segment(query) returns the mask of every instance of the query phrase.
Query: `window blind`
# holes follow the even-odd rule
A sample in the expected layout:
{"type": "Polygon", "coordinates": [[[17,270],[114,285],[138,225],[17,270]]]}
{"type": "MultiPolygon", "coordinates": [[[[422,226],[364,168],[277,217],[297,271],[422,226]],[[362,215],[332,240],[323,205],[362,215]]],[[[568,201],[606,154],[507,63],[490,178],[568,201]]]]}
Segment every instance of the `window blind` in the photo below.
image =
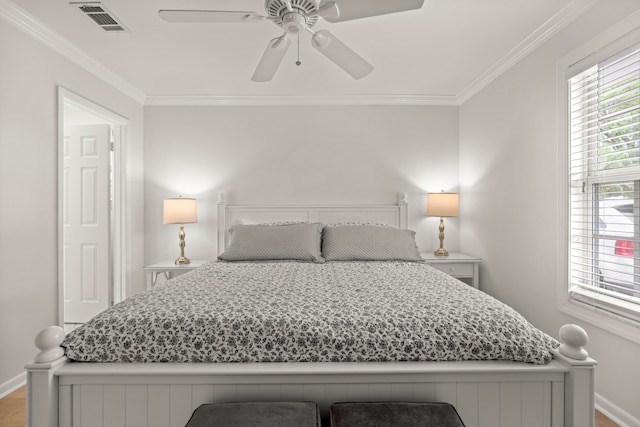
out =
{"type": "Polygon", "coordinates": [[[638,319],[640,315],[640,45],[636,45],[591,67],[569,79],[569,129],[570,141],[569,166],[570,290],[573,296],[585,302],[638,319]]]}

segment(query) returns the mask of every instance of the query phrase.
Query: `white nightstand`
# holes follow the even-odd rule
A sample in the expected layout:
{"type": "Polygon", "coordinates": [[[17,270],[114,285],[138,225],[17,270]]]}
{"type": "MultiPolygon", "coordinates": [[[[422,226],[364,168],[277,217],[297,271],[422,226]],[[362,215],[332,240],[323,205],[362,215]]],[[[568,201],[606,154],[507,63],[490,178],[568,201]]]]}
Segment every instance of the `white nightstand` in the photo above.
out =
{"type": "Polygon", "coordinates": [[[481,259],[460,253],[450,253],[448,257],[440,256],[436,256],[432,253],[421,253],[422,258],[430,265],[437,269],[466,282],[473,286],[474,288],[479,289],[479,265],[482,261],[481,259]]]}
{"type": "Polygon", "coordinates": [[[191,271],[209,261],[206,260],[191,260],[190,264],[186,264],[176,265],[174,261],[169,260],[146,266],[143,268],[146,274],[146,290],[150,289],[155,285],[159,273],[164,273],[166,278],[167,279],[191,271]]]}

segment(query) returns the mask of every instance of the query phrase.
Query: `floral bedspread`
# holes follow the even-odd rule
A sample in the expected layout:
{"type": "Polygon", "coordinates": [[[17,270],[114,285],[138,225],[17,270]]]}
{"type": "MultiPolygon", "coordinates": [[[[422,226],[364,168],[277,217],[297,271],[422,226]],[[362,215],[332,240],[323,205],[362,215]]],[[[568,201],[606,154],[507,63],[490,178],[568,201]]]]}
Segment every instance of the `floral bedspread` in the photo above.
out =
{"type": "Polygon", "coordinates": [[[103,312],[67,336],[63,344],[70,359],[80,361],[113,362],[273,362],[510,360],[542,364],[551,361],[549,350],[559,344],[552,338],[535,328],[513,309],[493,298],[423,263],[393,262],[333,262],[321,264],[288,262],[246,263],[212,262],[130,298],[103,312]]]}

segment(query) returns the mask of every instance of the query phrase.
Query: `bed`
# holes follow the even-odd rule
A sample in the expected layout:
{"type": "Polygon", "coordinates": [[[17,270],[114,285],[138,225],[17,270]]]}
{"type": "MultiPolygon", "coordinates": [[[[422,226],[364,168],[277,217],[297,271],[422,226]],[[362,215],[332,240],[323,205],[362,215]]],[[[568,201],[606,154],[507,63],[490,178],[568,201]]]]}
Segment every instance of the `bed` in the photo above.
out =
{"type": "Polygon", "coordinates": [[[183,426],[197,405],[215,402],[304,400],[318,402],[324,413],[333,401],[439,401],[454,404],[467,426],[593,426],[595,361],[585,355],[586,333],[574,325],[564,325],[558,342],[532,327],[516,312],[488,296],[420,262],[409,241],[406,198],[401,194],[394,205],[288,206],[234,206],[219,198],[218,244],[224,261],[212,262],[115,306],[66,338],[57,326],[48,328],[35,339],[40,352],[28,366],[28,426],[68,426],[107,425],[183,426]],[[284,232],[295,245],[278,245],[278,255],[255,242],[278,238],[284,232]],[[377,258],[381,242],[391,242],[396,259],[377,258]]]}

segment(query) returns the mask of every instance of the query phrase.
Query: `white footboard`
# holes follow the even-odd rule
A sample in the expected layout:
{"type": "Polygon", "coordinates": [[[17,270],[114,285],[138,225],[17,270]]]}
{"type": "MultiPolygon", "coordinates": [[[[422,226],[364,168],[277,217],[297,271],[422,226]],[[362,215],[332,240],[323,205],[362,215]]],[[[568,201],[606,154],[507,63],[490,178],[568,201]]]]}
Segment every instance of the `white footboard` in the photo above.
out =
{"type": "MultiPolygon", "coordinates": [[[[339,401],[428,401],[449,402],[455,406],[467,426],[571,426],[580,427],[594,425],[594,360],[587,358],[579,361],[558,352],[551,363],[543,366],[500,361],[363,363],[163,364],[126,364],[68,363],[64,357],[51,362],[28,364],[28,426],[91,426],[95,425],[160,426],[184,426],[195,408],[204,403],[246,401],[317,401],[325,414],[330,404],[339,401]]],[[[581,348],[572,344],[566,352],[581,348]]]]}

